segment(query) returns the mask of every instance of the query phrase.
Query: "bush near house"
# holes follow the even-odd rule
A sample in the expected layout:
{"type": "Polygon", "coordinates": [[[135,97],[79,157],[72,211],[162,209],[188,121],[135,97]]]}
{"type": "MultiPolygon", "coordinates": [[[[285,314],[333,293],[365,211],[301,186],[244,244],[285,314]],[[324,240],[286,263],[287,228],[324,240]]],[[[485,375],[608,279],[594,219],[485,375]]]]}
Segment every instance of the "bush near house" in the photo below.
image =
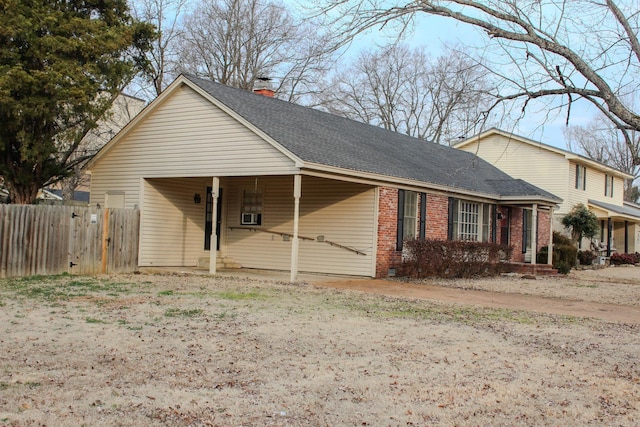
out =
{"type": "Polygon", "coordinates": [[[578,261],[580,265],[592,265],[594,262],[598,257],[598,256],[597,252],[590,250],[586,250],[582,251],[578,251],[577,258],[578,256],[578,261]]]}
{"type": "Polygon", "coordinates": [[[506,270],[504,261],[508,261],[511,257],[512,247],[491,243],[463,241],[452,241],[412,239],[405,241],[405,256],[399,273],[403,276],[415,278],[433,277],[452,278],[466,278],[478,276],[496,275],[506,270]]]}
{"type": "MultiPolygon", "coordinates": [[[[557,232],[553,232],[553,255],[552,266],[562,274],[568,274],[576,264],[578,249],[569,238],[557,232]]],[[[548,259],[548,246],[544,246],[537,254],[537,262],[543,264],[547,263],[548,259]]]]}
{"type": "Polygon", "coordinates": [[[631,264],[631,265],[635,264],[640,263],[640,254],[636,252],[635,254],[613,253],[610,257],[610,265],[620,265],[631,264]]]}

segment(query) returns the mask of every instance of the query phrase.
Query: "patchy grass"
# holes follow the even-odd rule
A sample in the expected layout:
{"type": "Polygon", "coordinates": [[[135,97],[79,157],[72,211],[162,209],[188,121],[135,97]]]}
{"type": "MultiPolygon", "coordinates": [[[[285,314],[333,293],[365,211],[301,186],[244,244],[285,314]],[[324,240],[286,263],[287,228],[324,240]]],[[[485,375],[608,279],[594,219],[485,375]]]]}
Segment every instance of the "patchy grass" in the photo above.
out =
{"type": "Polygon", "coordinates": [[[253,291],[244,292],[228,291],[223,292],[218,292],[214,294],[214,296],[221,299],[234,301],[251,300],[264,300],[268,298],[265,294],[253,291]]]}
{"type": "MultiPolygon", "coordinates": [[[[638,326],[504,309],[488,309],[472,305],[441,304],[433,301],[390,297],[299,285],[212,277],[141,276],[66,277],[14,283],[0,282],[0,295],[7,304],[0,312],[0,361],[0,425],[120,425],[124,420],[131,426],[164,425],[265,425],[279,426],[326,425],[635,425],[640,417],[639,363],[640,333],[638,326]],[[50,289],[58,284],[60,297],[50,289]]],[[[564,286],[580,296],[586,288],[564,286]]]]}
{"type": "Polygon", "coordinates": [[[139,290],[135,284],[108,279],[100,279],[95,277],[83,276],[57,275],[59,276],[37,276],[22,278],[0,280],[0,292],[14,296],[54,303],[61,301],[68,301],[73,298],[92,296],[97,298],[102,297],[116,298],[129,293],[139,290]]]}
{"type": "Polygon", "coordinates": [[[200,309],[187,309],[171,308],[164,311],[164,317],[182,317],[191,318],[200,317],[204,315],[204,310],[200,309]]]}

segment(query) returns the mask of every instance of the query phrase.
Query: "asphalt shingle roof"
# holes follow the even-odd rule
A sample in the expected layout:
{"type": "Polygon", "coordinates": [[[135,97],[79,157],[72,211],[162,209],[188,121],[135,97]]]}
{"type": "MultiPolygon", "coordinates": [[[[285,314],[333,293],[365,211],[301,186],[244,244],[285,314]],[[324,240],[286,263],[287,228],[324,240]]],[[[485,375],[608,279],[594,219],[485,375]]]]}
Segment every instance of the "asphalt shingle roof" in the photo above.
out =
{"type": "Polygon", "coordinates": [[[372,173],[390,177],[402,178],[449,187],[453,192],[457,189],[505,197],[527,197],[560,200],[555,196],[522,180],[515,179],[473,154],[442,145],[429,142],[303,106],[241,90],[189,75],[183,75],[188,79],[304,161],[362,172],[372,173]]]}
{"type": "Polygon", "coordinates": [[[638,218],[640,219],[640,209],[635,208],[629,205],[625,204],[622,206],[612,204],[589,199],[588,203],[601,208],[620,214],[638,218]]]}

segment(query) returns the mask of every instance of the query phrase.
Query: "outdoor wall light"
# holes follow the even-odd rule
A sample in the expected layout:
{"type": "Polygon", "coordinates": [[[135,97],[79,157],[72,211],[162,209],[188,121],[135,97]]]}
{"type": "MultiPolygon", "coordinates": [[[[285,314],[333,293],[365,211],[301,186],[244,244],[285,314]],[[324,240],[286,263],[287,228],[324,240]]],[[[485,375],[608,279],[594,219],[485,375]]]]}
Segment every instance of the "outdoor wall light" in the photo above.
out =
{"type": "Polygon", "coordinates": [[[201,202],[201,195],[199,193],[195,193],[193,199],[195,204],[200,204],[201,202]]]}

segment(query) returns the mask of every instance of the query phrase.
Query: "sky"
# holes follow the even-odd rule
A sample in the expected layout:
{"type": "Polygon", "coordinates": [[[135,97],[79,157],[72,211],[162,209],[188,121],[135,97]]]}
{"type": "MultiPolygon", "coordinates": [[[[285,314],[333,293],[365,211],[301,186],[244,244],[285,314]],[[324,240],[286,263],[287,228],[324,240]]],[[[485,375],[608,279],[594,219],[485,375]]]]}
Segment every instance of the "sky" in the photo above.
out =
{"type": "MultiPolygon", "coordinates": [[[[434,56],[440,56],[448,51],[447,46],[458,45],[474,48],[482,49],[487,39],[482,31],[470,25],[458,22],[453,19],[430,15],[425,15],[417,20],[416,25],[412,31],[402,40],[412,46],[426,46],[429,52],[434,56]]],[[[563,149],[568,149],[564,134],[567,109],[563,108],[549,116],[547,107],[533,104],[527,109],[527,113],[513,125],[509,127],[501,126],[501,129],[563,149]]],[[[381,44],[392,42],[394,38],[391,34],[376,30],[371,30],[355,39],[346,56],[356,53],[362,49],[381,44]]],[[[586,125],[595,115],[594,108],[585,103],[574,103],[571,110],[570,125],[586,125]]]]}

